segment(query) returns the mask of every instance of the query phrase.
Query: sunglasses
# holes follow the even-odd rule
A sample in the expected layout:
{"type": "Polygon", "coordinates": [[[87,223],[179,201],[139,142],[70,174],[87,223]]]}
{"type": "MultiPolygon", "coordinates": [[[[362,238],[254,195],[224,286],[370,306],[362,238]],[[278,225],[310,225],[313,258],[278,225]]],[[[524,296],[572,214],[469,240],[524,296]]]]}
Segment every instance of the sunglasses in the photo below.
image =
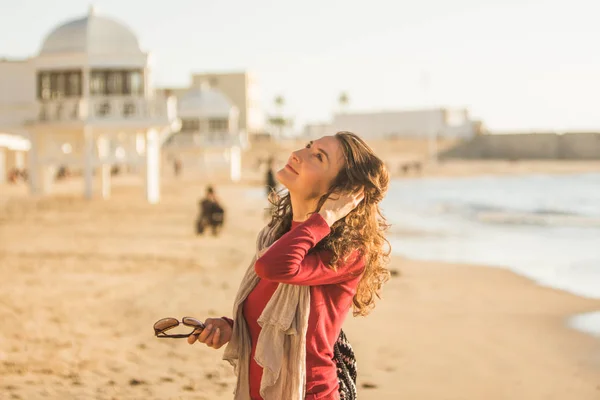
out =
{"type": "MultiPolygon", "coordinates": [[[[204,329],[205,327],[204,323],[194,318],[190,317],[184,317],[181,322],[181,324],[194,328],[190,333],[186,334],[167,334],[166,332],[180,325],[180,321],[174,318],[169,317],[161,319],[154,324],[154,328],[155,336],[161,338],[186,338],[192,335],[198,329],[204,329]]],[[[200,332],[196,332],[195,335],[199,335],[200,332]]]]}

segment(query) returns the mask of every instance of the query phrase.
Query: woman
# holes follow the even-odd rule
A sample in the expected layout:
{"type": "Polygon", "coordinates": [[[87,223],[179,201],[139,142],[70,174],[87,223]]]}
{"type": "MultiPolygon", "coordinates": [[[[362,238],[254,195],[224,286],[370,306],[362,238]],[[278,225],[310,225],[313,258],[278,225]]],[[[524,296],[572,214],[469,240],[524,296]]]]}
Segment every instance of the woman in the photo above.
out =
{"type": "Polygon", "coordinates": [[[353,305],[355,315],[367,315],[374,306],[374,300],[390,274],[385,267],[389,253],[384,233],[387,226],[378,206],[387,189],[389,178],[384,164],[361,138],[352,133],[341,132],[333,136],[325,136],[292,153],[286,166],[277,172],[278,181],[289,190],[276,201],[271,221],[260,233],[257,242],[257,253],[243,279],[234,304],[233,320],[224,317],[207,319],[204,330],[188,339],[189,344],[198,341],[216,349],[227,344],[223,358],[231,362],[238,377],[235,399],[340,399],[340,391],[333,348],[347,314],[353,305]]]}

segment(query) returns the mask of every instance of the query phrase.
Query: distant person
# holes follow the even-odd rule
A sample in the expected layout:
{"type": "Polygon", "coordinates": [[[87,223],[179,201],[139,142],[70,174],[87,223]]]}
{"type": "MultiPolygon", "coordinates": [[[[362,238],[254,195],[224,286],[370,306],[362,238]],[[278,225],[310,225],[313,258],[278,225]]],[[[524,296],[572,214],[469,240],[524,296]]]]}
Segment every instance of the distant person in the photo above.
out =
{"type": "Polygon", "coordinates": [[[206,190],[206,197],[199,202],[199,215],[196,221],[196,232],[199,236],[204,233],[205,229],[210,228],[212,231],[213,236],[217,236],[224,222],[224,210],[217,200],[214,190],[212,186],[208,186],[206,190]]]}
{"type": "Polygon", "coordinates": [[[65,165],[60,165],[56,174],[55,180],[61,180],[65,179],[70,176],[70,172],[67,166],[65,165]]]}
{"type": "Polygon", "coordinates": [[[121,167],[118,165],[113,165],[111,168],[110,172],[111,176],[116,176],[120,174],[121,172],[121,167]]]}
{"type": "Polygon", "coordinates": [[[175,158],[173,163],[174,173],[174,174],[176,177],[180,175],[182,169],[182,165],[181,161],[177,158],[175,158]]]}
{"type": "Polygon", "coordinates": [[[19,175],[19,170],[15,168],[14,168],[9,171],[7,181],[12,184],[16,184],[19,178],[20,174],[19,175]]]}
{"type": "Polygon", "coordinates": [[[275,158],[271,157],[267,160],[267,170],[266,174],[265,185],[267,197],[268,197],[272,194],[271,193],[277,190],[277,182],[275,178],[274,167],[274,159],[275,158]]]}

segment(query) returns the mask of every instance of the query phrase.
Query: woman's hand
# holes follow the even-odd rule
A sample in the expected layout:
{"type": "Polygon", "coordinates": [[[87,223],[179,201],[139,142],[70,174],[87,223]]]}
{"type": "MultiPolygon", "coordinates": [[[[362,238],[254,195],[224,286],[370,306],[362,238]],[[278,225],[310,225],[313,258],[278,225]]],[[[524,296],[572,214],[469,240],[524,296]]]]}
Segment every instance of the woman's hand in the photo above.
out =
{"type": "Polygon", "coordinates": [[[205,329],[195,331],[200,332],[199,336],[195,333],[189,336],[187,340],[190,345],[197,341],[215,349],[218,349],[227,343],[228,343],[231,338],[232,332],[232,328],[226,320],[222,318],[208,318],[205,322],[205,329]]]}
{"type": "Polygon", "coordinates": [[[350,213],[364,198],[364,190],[362,189],[354,193],[334,193],[327,199],[319,211],[319,213],[325,220],[328,224],[330,226],[350,213]]]}

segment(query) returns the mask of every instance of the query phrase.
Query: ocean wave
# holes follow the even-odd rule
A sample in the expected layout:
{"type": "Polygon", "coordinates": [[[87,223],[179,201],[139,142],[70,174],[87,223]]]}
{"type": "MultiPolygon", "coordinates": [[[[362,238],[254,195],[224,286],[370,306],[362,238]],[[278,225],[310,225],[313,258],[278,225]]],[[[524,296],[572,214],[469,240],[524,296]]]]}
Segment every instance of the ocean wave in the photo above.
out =
{"type": "Polygon", "coordinates": [[[538,215],[559,215],[570,216],[593,217],[600,217],[600,213],[593,213],[580,210],[576,211],[554,208],[542,207],[538,208],[518,207],[503,207],[490,204],[470,203],[445,203],[437,205],[440,211],[466,213],[495,212],[517,212],[538,215]]]}
{"type": "Polygon", "coordinates": [[[521,208],[501,207],[489,204],[471,203],[439,203],[435,209],[438,213],[447,213],[460,215],[464,218],[481,222],[522,225],[555,226],[600,227],[600,214],[581,211],[576,211],[544,207],[533,209],[521,208]]]}
{"type": "Polygon", "coordinates": [[[552,212],[546,210],[543,212],[522,212],[500,211],[495,212],[491,211],[483,212],[479,212],[475,214],[475,219],[481,222],[501,224],[522,225],[553,226],[585,227],[600,228],[600,217],[593,217],[584,215],[560,212],[552,212]]]}

